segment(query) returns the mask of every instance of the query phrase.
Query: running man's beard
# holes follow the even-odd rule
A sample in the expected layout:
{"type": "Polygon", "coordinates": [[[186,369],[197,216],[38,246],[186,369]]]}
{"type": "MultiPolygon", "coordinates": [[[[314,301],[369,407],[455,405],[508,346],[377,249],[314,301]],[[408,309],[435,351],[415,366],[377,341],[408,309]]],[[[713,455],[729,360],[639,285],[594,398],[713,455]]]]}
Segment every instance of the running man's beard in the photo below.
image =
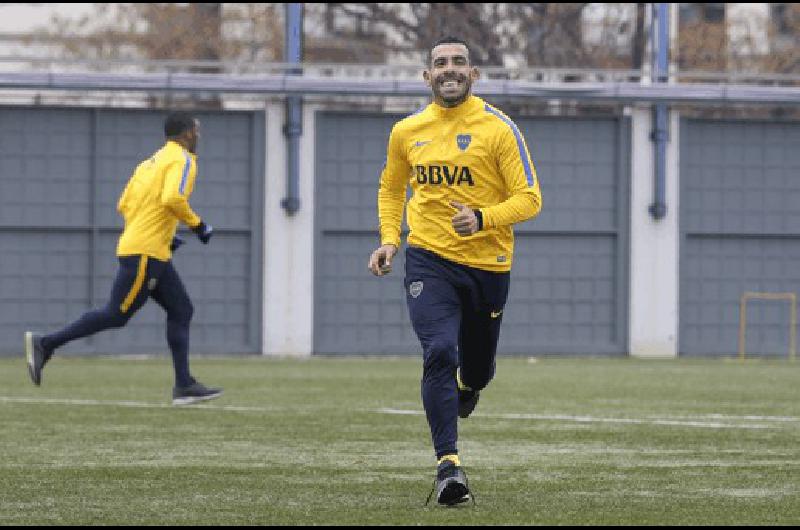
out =
{"type": "Polygon", "coordinates": [[[453,105],[458,104],[466,100],[470,93],[471,87],[471,82],[467,79],[458,79],[456,80],[462,83],[463,91],[460,95],[456,96],[446,96],[442,93],[441,88],[441,82],[437,82],[438,90],[435,94],[437,96],[444,102],[448,104],[453,105]]]}

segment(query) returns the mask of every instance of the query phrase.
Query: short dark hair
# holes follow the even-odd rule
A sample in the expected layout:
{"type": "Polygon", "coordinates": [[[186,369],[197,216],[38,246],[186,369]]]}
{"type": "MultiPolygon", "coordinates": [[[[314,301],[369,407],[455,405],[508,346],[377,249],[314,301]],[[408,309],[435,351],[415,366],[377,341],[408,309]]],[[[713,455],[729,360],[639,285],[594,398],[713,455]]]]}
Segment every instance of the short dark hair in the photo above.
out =
{"type": "Polygon", "coordinates": [[[463,45],[467,49],[468,55],[468,61],[471,53],[469,45],[463,40],[459,38],[451,36],[447,36],[437,40],[430,48],[428,58],[428,63],[431,64],[432,60],[432,52],[434,48],[440,45],[445,44],[458,44],[463,45]]]}
{"type": "Polygon", "coordinates": [[[191,114],[187,112],[171,112],[166,118],[164,124],[164,133],[167,138],[176,137],[182,134],[183,132],[194,129],[196,122],[195,117],[191,114]]]}

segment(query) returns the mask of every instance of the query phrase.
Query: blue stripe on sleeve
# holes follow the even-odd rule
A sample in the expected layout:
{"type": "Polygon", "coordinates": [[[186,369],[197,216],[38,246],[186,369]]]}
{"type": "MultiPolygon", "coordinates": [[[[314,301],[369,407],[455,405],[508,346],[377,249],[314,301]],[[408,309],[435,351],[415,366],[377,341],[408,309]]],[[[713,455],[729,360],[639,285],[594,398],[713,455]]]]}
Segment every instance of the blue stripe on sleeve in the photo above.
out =
{"type": "Polygon", "coordinates": [[[186,161],[179,188],[179,193],[184,194],[186,184],[191,165],[191,160],[189,155],[185,153],[186,161]]]}
{"type": "Polygon", "coordinates": [[[508,118],[498,111],[487,104],[486,104],[484,109],[488,112],[499,118],[510,127],[515,136],[520,155],[526,175],[528,186],[533,187],[535,183],[533,174],[521,134],[515,124],[508,118]]]}

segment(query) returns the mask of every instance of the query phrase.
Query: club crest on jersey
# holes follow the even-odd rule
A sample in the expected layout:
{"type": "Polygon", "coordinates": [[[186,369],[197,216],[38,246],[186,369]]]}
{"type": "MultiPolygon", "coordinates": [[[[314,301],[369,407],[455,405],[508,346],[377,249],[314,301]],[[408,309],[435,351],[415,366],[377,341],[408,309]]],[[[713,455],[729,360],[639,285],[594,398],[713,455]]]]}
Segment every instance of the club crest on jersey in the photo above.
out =
{"type": "Polygon", "coordinates": [[[413,298],[417,298],[421,294],[423,290],[423,281],[414,281],[409,286],[409,293],[413,298]]]}
{"type": "Polygon", "coordinates": [[[471,134],[461,134],[456,137],[458,147],[463,151],[467,149],[471,141],[471,134]]]}

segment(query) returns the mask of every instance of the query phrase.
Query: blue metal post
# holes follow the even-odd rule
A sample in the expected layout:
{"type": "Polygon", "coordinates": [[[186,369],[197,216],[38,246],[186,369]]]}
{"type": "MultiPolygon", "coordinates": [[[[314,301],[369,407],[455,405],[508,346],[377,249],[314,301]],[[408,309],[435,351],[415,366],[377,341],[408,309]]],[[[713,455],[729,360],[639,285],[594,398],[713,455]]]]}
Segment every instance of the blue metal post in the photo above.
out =
{"type": "MultiPolygon", "coordinates": [[[[667,142],[669,138],[669,117],[667,104],[659,103],[653,106],[653,130],[651,138],[654,143],[654,192],[653,203],[649,206],[649,211],[652,217],[657,220],[665,217],[667,212],[666,197],[666,156],[667,142]]],[[[667,83],[669,74],[668,69],[669,33],[669,15],[667,3],[653,4],[653,31],[651,31],[653,56],[652,61],[652,83],[667,83]]]]}
{"type": "MultiPolygon", "coordinates": [[[[281,206],[285,209],[288,215],[292,215],[300,209],[299,184],[299,145],[302,132],[302,96],[289,95],[286,100],[286,123],[284,127],[284,133],[287,139],[287,177],[286,196],[281,202],[281,206]]],[[[302,60],[303,18],[303,3],[286,3],[285,30],[285,50],[284,59],[286,63],[300,64],[302,60]]],[[[289,73],[297,75],[302,74],[302,69],[292,69],[289,73]]]]}

